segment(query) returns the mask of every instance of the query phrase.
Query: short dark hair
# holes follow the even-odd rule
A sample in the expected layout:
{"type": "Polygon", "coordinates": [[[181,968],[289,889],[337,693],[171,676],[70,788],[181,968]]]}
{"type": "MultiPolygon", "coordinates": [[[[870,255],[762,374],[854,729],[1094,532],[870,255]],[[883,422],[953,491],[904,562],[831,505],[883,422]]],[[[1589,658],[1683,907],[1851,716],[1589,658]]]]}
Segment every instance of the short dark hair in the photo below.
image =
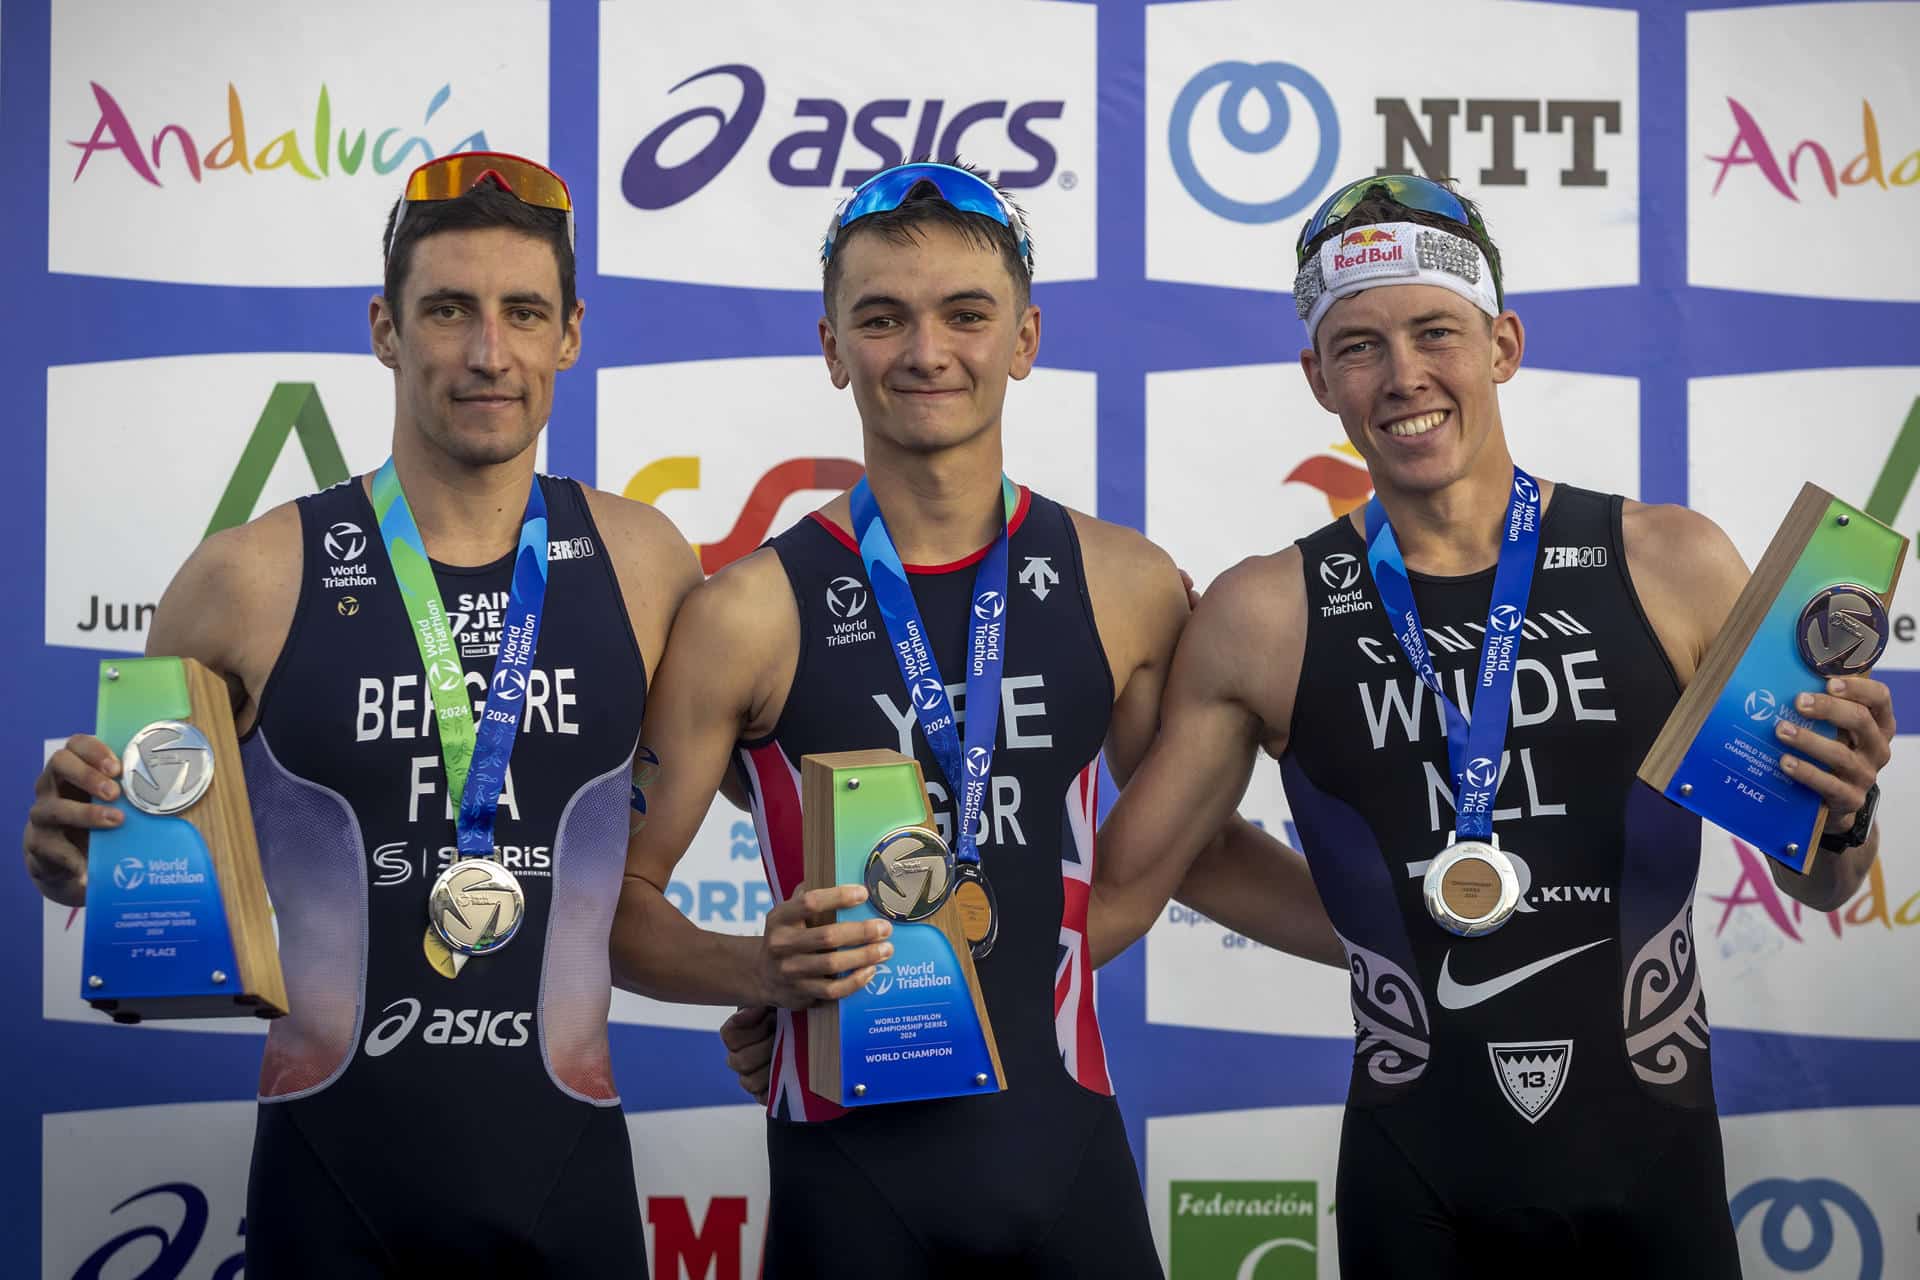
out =
{"type": "Polygon", "coordinates": [[[930,181],[916,185],[895,209],[866,215],[839,231],[823,269],[823,306],[831,319],[847,244],[857,235],[871,234],[897,245],[909,245],[921,238],[926,227],[937,226],[956,231],[976,246],[997,251],[1014,285],[1017,305],[1023,312],[1031,297],[1031,272],[1027,255],[1023,256],[1019,238],[1011,228],[985,214],[963,210],[949,203],[930,181]]]}
{"type": "MultiPolygon", "coordinates": [[[[1391,198],[1383,186],[1367,191],[1360,202],[1343,217],[1326,227],[1307,247],[1308,254],[1314,252],[1327,239],[1355,228],[1391,222],[1411,222],[1470,238],[1486,257],[1496,290],[1497,305],[1504,306],[1504,290],[1500,256],[1497,247],[1485,232],[1442,215],[1408,207],[1391,198]]],[[[1477,204],[1456,189],[1452,179],[1439,179],[1440,183],[1454,193],[1472,217],[1484,222],[1477,204]]]]}
{"type": "Polygon", "coordinates": [[[386,253],[383,289],[397,330],[401,321],[400,296],[406,281],[416,243],[443,231],[506,227],[546,242],[554,252],[560,280],[563,323],[572,316],[576,300],[576,266],[565,212],[529,205],[489,180],[483,180],[458,198],[417,203],[409,208],[396,237],[392,231],[403,202],[396,200],[383,231],[382,250],[392,238],[392,249],[386,253]]]}

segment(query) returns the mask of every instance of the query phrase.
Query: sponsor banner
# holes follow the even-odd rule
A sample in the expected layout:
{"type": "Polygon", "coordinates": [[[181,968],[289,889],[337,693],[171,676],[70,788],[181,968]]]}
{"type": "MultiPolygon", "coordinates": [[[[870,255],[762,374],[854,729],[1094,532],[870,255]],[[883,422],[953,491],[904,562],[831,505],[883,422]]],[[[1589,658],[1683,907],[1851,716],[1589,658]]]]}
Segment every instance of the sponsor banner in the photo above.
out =
{"type": "Polygon", "coordinates": [[[1776,887],[1769,858],[1718,827],[1702,824],[1702,868],[1694,901],[1694,930],[1711,1016],[1716,1025],[1801,1034],[1911,1039],[1917,1032],[1910,989],[1887,976],[1912,972],[1920,955],[1920,824],[1920,752],[1898,748],[1881,776],[1882,799],[1876,820],[1880,833],[1880,854],[1855,898],[1836,912],[1822,913],[1805,907],[1776,887]]]}
{"type": "Polygon", "coordinates": [[[1334,1187],[1342,1108],[1318,1106],[1155,1117],[1148,1120],[1145,1194],[1151,1223],[1170,1277],[1240,1277],[1244,1280],[1337,1280],[1339,1273],[1334,1211],[1334,1187]]]}
{"type": "MultiPolygon", "coordinates": [[[[1147,377],[1147,532],[1204,586],[1224,569],[1253,554],[1268,554],[1366,502],[1372,489],[1363,464],[1347,442],[1340,419],[1319,407],[1297,365],[1264,365],[1153,374],[1147,377]],[[1195,422],[1242,424],[1236,429],[1192,430],[1195,422]]],[[[1514,459],[1535,476],[1635,496],[1639,486],[1639,391],[1636,379],[1523,368],[1500,392],[1502,417],[1514,459]]]]}
{"type": "MultiPolygon", "coordinates": [[[[1757,563],[1803,483],[1813,482],[1906,534],[1920,547],[1920,394],[1920,367],[1813,370],[1694,379],[1689,383],[1689,503],[1725,529],[1749,566],[1757,563]],[[1764,433],[1765,448],[1754,448],[1756,435],[1764,433]]],[[[1883,670],[1920,670],[1920,593],[1915,572],[1920,552],[1912,548],[1895,601],[1890,642],[1879,666],[1883,670]]]]}
{"type": "Polygon", "coordinates": [[[634,1157],[639,1202],[645,1226],[649,1272],[657,1280],[750,1280],[758,1275],[767,1219],[766,1117],[761,1107],[746,1105],[628,1114],[626,1118],[634,1157]]]}
{"type": "MultiPolygon", "coordinates": [[[[603,369],[599,373],[598,487],[658,506],[698,548],[708,573],[749,552],[851,485],[860,475],[861,427],[851,394],[834,389],[818,356],[730,359],[603,369]]],[[[1078,510],[1092,512],[1097,504],[1095,374],[1038,368],[1026,380],[1009,384],[1005,406],[1005,467],[1014,480],[1078,510]]]]}
{"type": "Polygon", "coordinates": [[[1147,16],[1147,274],[1154,279],[1291,291],[1298,229],[1326,195],[1344,182],[1378,171],[1410,171],[1455,178],[1485,209],[1509,290],[1523,292],[1634,284],[1639,276],[1638,58],[1635,14],[1562,5],[1454,4],[1444,12],[1407,0],[1369,5],[1361,28],[1340,8],[1304,9],[1239,0],[1233,3],[1150,6],[1147,16]],[[1386,32],[1419,45],[1417,59],[1382,57],[1386,32]]]}
{"type": "Polygon", "coordinates": [[[436,4],[343,0],[320,15],[293,0],[211,0],[187,14],[170,6],[129,6],[108,0],[64,0],[51,11],[48,269],[55,272],[201,284],[280,286],[377,285],[382,275],[375,240],[408,171],[427,160],[453,151],[495,149],[544,159],[547,139],[548,8],[509,0],[483,0],[452,24],[436,4]]]}
{"type": "Polygon", "coordinates": [[[1878,236],[1868,229],[1909,223],[1920,205],[1920,90],[1908,55],[1920,42],[1920,8],[1894,3],[1833,3],[1740,8],[1687,14],[1687,276],[1692,285],[1817,297],[1920,300],[1920,248],[1910,235],[1878,236]]]}
{"type": "Polygon", "coordinates": [[[210,1280],[239,1274],[244,1246],[246,1187],[257,1104],[249,1101],[146,1106],[47,1114],[41,1118],[42,1151],[41,1216],[42,1274],[49,1277],[165,1275],[183,1280],[210,1280]]]}
{"type": "MultiPolygon", "coordinates": [[[[45,641],[49,644],[122,652],[143,650],[153,611],[176,570],[208,532],[245,522],[285,501],[375,468],[390,450],[394,375],[369,356],[308,353],[251,353],[141,359],[48,368],[45,641]]],[[[309,564],[336,551],[365,550],[365,535],[307,550],[309,564]]]]}
{"type": "Polygon", "coordinates": [[[721,0],[662,23],[644,6],[611,5],[601,14],[599,265],[604,273],[707,284],[817,290],[820,238],[841,195],[874,172],[905,160],[958,158],[983,169],[1009,191],[1034,220],[1040,280],[1088,279],[1095,274],[1096,12],[1087,5],[1026,0],[978,0],[960,25],[943,8],[851,0],[837,8],[829,31],[813,9],[721,0]]]}
{"type": "MultiPolygon", "coordinates": [[[[1197,911],[1173,901],[1166,907],[1147,937],[1147,1019],[1149,1023],[1289,1035],[1350,1036],[1353,1027],[1347,971],[1304,960],[1267,947],[1217,923],[1197,911]],[[1284,998],[1255,994],[1285,992],[1284,998]]],[[[1257,765],[1239,812],[1294,847],[1298,845],[1277,766],[1263,758],[1257,765]]]]}
{"type": "Polygon", "coordinates": [[[1744,1273],[1751,1280],[1885,1280],[1920,1275],[1920,1237],[1915,1234],[1917,1203],[1910,1172],[1920,1137],[1920,1109],[1887,1107],[1777,1112],[1721,1119],[1729,1197],[1744,1273]]]}

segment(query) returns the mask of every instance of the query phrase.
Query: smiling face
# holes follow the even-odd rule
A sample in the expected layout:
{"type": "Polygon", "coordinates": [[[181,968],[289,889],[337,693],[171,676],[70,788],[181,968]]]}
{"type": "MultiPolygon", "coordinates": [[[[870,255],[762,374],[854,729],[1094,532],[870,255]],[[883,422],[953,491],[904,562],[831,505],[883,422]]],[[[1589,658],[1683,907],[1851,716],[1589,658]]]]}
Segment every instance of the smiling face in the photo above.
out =
{"type": "Polygon", "coordinates": [[[1320,322],[1315,347],[1301,352],[1302,367],[1321,406],[1339,415],[1349,438],[1365,459],[1377,489],[1390,493],[1432,494],[1484,469],[1498,472],[1510,467],[1495,388],[1510,379],[1520,366],[1525,336],[1518,317],[1509,310],[1493,320],[1454,292],[1431,285],[1396,285],[1369,289],[1337,302],[1320,322]]]}
{"type": "Polygon", "coordinates": [[[370,309],[375,353],[396,373],[396,430],[414,432],[431,447],[465,466],[485,466],[511,461],[531,447],[551,414],[555,375],[579,356],[581,305],[563,316],[559,268],[552,248],[543,240],[510,227],[440,231],[417,242],[400,300],[375,298],[370,309]]]}
{"type": "Polygon", "coordinates": [[[820,321],[821,346],[835,387],[851,388],[868,438],[911,453],[932,453],[964,445],[999,427],[1009,378],[1024,379],[1032,368],[1039,341],[1039,310],[1021,303],[1001,253],[947,226],[923,225],[903,244],[875,235],[851,237],[837,253],[844,255],[834,296],[834,313],[820,321]]]}

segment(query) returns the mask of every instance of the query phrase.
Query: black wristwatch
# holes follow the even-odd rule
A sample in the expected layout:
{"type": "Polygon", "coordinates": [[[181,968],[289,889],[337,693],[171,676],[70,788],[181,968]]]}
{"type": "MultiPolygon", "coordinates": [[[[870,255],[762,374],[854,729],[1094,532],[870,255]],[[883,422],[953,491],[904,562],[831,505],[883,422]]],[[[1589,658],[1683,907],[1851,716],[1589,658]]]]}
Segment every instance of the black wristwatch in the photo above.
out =
{"type": "Polygon", "coordinates": [[[1880,793],[1880,788],[1877,781],[1868,791],[1851,828],[1845,831],[1828,831],[1821,837],[1820,846],[1824,851],[1840,853],[1864,844],[1871,828],[1880,793]]]}

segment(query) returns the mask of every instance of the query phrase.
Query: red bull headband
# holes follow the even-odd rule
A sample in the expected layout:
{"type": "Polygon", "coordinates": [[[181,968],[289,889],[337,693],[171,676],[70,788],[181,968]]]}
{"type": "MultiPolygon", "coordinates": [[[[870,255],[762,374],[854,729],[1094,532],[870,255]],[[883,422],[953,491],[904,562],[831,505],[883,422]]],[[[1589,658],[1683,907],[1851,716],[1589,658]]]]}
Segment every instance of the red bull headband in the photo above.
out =
{"type": "Polygon", "coordinates": [[[1371,288],[1392,285],[1425,284],[1446,289],[1469,301],[1491,318],[1499,315],[1500,307],[1492,270],[1478,246],[1467,237],[1418,223],[1392,222],[1351,228],[1327,239],[1302,263],[1294,284],[1296,308],[1311,342],[1320,323],[1335,302],[1371,288]]]}

